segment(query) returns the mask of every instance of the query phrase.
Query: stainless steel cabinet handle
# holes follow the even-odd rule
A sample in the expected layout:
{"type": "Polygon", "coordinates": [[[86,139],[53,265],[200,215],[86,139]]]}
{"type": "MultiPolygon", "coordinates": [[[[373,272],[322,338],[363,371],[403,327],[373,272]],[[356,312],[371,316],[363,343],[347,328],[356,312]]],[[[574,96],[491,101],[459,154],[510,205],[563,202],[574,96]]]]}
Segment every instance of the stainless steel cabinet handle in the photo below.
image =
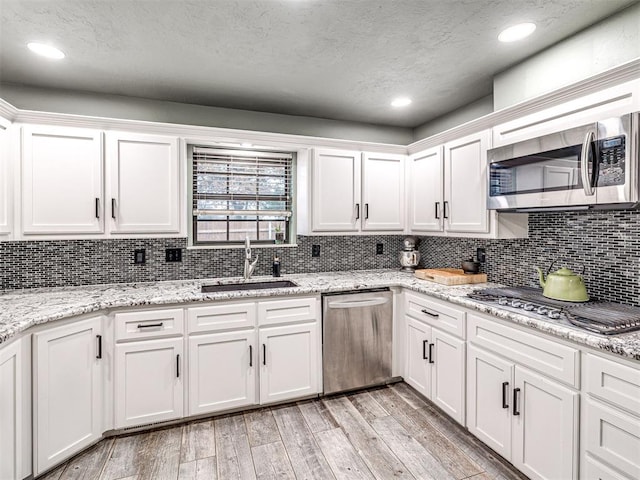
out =
{"type": "Polygon", "coordinates": [[[513,391],[513,415],[516,416],[520,415],[520,413],[518,410],[518,393],[520,392],[520,388],[515,388],[513,391]]]}
{"type": "Polygon", "coordinates": [[[508,403],[507,402],[507,393],[509,385],[509,382],[503,382],[502,385],[502,408],[504,409],[508,409],[509,407],[508,403]]]}
{"type": "Polygon", "coordinates": [[[111,200],[111,215],[112,219],[116,219],[116,200],[117,199],[113,198],[111,200]]]}
{"type": "Polygon", "coordinates": [[[448,219],[449,218],[448,213],[448,201],[444,201],[443,206],[443,217],[444,219],[448,219]]]}
{"type": "Polygon", "coordinates": [[[253,350],[252,345],[249,345],[249,366],[252,367],[253,365],[252,359],[253,357],[253,350]]]}
{"type": "Polygon", "coordinates": [[[95,216],[98,220],[100,217],[100,200],[99,198],[95,198],[95,216]]]}
{"type": "Polygon", "coordinates": [[[263,344],[263,365],[267,366],[266,365],[266,344],[263,344]]]}
{"type": "Polygon", "coordinates": [[[149,328],[156,328],[161,327],[163,326],[163,322],[159,322],[161,323],[147,324],[138,324],[137,327],[138,329],[149,328]]]}
{"type": "MultiPolygon", "coordinates": [[[[591,145],[594,140],[594,131],[589,131],[586,135],[582,146],[581,153],[581,177],[583,185],[583,188],[585,195],[589,196],[593,195],[595,191],[588,170],[591,149],[591,145]]],[[[595,164],[594,169],[595,171],[595,164]]]]}
{"type": "Polygon", "coordinates": [[[367,203],[365,203],[365,220],[369,218],[369,204],[367,203]]]}
{"type": "Polygon", "coordinates": [[[387,298],[380,297],[382,298],[375,298],[370,300],[350,301],[345,302],[335,301],[328,304],[329,308],[359,308],[373,306],[382,305],[391,301],[387,298]]]}
{"type": "Polygon", "coordinates": [[[96,359],[102,359],[102,336],[100,335],[96,335],[97,343],[97,352],[96,359]]]}
{"type": "Polygon", "coordinates": [[[423,340],[423,358],[424,360],[428,360],[427,352],[426,351],[428,343],[428,340],[423,340]]]}
{"type": "Polygon", "coordinates": [[[179,378],[180,376],[180,354],[177,354],[176,357],[176,377],[179,378]]]}
{"type": "Polygon", "coordinates": [[[429,363],[431,364],[435,363],[433,357],[433,346],[435,345],[434,343],[430,343],[429,346],[429,363]]]}
{"type": "Polygon", "coordinates": [[[356,203],[356,219],[357,221],[360,217],[360,204],[358,203],[356,203]]]}
{"type": "Polygon", "coordinates": [[[439,314],[433,313],[429,311],[426,309],[422,309],[421,312],[430,316],[434,318],[438,318],[439,316],[439,314]]]}
{"type": "Polygon", "coordinates": [[[439,213],[439,203],[441,202],[435,202],[435,218],[438,219],[440,218],[439,213]]]}

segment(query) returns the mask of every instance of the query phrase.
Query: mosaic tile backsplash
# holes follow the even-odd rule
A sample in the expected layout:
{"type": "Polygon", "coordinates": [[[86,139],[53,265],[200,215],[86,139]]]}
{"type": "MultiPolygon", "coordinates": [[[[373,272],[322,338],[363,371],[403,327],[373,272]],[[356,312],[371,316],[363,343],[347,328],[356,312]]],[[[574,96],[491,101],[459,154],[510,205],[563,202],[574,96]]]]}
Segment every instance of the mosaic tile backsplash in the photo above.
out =
{"type": "MultiPolygon", "coordinates": [[[[0,289],[11,289],[130,282],[136,282],[242,276],[244,267],[244,252],[243,248],[227,249],[186,249],[187,240],[183,238],[156,238],[152,239],[124,239],[0,242],[0,289]],[[181,248],[182,262],[166,263],[165,258],[165,248],[181,248]],[[134,252],[139,249],[145,249],[146,264],[134,264],[134,252]]],[[[277,252],[280,259],[282,274],[352,270],[399,268],[398,253],[402,246],[403,236],[298,236],[298,247],[270,248],[253,248],[253,256],[260,255],[254,275],[271,275],[273,257],[277,252]],[[312,257],[312,245],[320,245],[320,257],[312,257]],[[383,254],[376,254],[377,243],[383,243],[383,254]]]]}
{"type": "Polygon", "coordinates": [[[562,212],[529,214],[529,238],[512,240],[489,240],[431,237],[422,237],[420,247],[425,268],[444,267],[459,267],[460,261],[475,254],[477,247],[485,247],[487,260],[480,270],[486,272],[491,281],[512,285],[539,286],[535,265],[541,267],[545,273],[553,261],[553,272],[564,265],[579,274],[585,269],[584,276],[589,294],[595,298],[640,306],[640,210],[620,211],[562,212]]]}
{"type": "MultiPolygon", "coordinates": [[[[579,273],[585,267],[585,278],[590,295],[596,298],[640,306],[640,210],[620,211],[537,213],[529,215],[529,239],[489,240],[421,236],[420,248],[423,267],[459,267],[460,261],[473,255],[478,247],[486,248],[487,261],[482,267],[492,281],[513,285],[539,285],[534,267],[539,265],[545,272],[553,260],[557,262],[554,270],[564,265],[579,273]]],[[[234,276],[243,275],[243,249],[186,250],[186,239],[130,239],[0,242],[0,290],[38,287],[234,276]],[[179,263],[165,263],[165,248],[181,248],[183,261],[179,263]],[[146,264],[134,265],[135,249],[146,249],[146,264]]],[[[298,247],[278,249],[283,274],[400,267],[397,256],[402,247],[403,235],[381,236],[298,236],[298,247]],[[312,258],[312,245],[320,245],[321,256],[312,258]],[[384,244],[384,254],[376,255],[376,243],[384,244]]],[[[270,275],[274,250],[257,248],[253,252],[261,255],[255,275],[270,275]]]]}

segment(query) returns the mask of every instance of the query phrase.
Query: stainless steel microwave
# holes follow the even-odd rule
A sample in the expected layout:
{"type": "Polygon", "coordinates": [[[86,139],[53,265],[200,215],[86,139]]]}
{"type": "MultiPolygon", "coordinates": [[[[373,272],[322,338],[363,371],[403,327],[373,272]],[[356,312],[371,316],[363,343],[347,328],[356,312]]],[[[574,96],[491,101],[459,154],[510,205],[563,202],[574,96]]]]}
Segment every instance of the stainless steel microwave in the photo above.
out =
{"type": "Polygon", "coordinates": [[[609,119],[536,138],[488,150],[488,208],[493,210],[508,211],[572,210],[594,208],[620,209],[634,207],[638,204],[639,180],[639,112],[609,119]]]}

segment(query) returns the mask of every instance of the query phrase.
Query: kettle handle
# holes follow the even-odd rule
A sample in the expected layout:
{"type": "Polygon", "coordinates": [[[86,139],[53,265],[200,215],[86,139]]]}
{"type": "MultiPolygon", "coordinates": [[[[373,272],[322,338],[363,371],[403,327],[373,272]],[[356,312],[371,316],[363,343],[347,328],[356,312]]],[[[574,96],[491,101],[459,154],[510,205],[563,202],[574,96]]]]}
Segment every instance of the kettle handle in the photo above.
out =
{"type": "Polygon", "coordinates": [[[547,273],[545,277],[549,277],[548,276],[556,262],[556,260],[554,260],[550,265],[547,271],[547,273]]]}
{"type": "MultiPolygon", "coordinates": [[[[547,275],[545,276],[548,276],[557,260],[554,260],[551,264],[547,271],[547,275]]],[[[586,270],[586,266],[584,263],[582,266],[582,274],[581,272],[580,276],[583,277],[586,270]]]]}

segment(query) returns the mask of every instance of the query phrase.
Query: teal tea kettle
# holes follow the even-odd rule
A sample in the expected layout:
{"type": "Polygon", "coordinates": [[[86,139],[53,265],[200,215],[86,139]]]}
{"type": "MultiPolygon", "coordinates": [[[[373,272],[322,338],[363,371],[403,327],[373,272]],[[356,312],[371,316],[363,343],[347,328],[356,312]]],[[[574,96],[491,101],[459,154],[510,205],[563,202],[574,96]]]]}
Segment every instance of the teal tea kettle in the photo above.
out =
{"type": "MultiPolygon", "coordinates": [[[[564,267],[550,274],[550,272],[555,262],[550,265],[545,281],[542,270],[538,267],[535,268],[538,271],[540,284],[543,289],[543,296],[557,300],[572,302],[585,302],[589,300],[584,281],[581,275],[575,274],[569,269],[564,267]]],[[[584,275],[584,267],[582,272],[584,275]]]]}

